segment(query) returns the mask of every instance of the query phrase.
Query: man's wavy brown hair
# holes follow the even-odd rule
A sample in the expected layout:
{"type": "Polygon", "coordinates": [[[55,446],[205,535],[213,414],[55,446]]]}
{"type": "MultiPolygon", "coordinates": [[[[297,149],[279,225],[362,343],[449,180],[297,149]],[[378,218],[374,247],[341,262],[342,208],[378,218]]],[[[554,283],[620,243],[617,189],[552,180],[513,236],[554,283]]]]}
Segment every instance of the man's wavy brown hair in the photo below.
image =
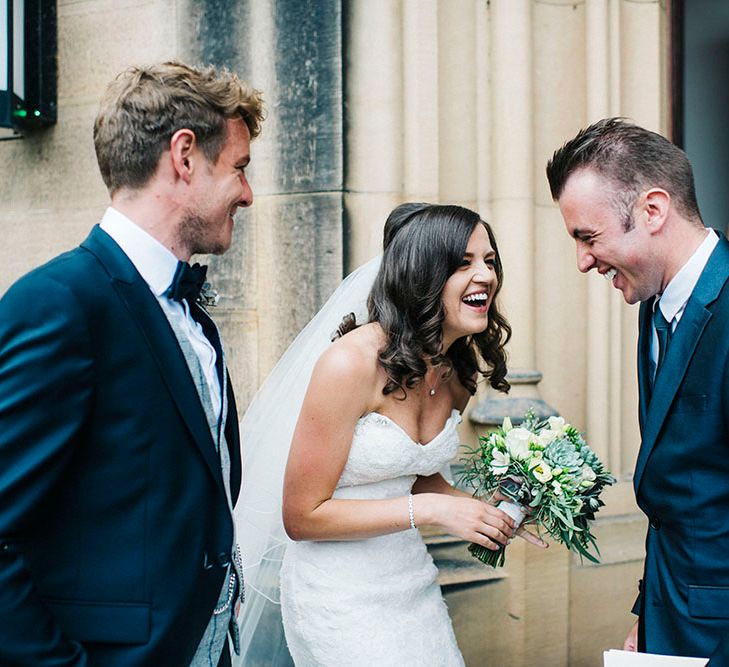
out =
{"type": "Polygon", "coordinates": [[[172,134],[183,128],[194,132],[198,143],[206,158],[215,164],[227,137],[226,119],[241,117],[246,124],[252,139],[258,136],[265,115],[261,93],[251,87],[227,69],[209,66],[196,68],[175,60],[154,65],[130,67],[118,75],[107,88],[94,124],[94,141],[97,159],[104,182],[112,195],[123,186],[135,189],[143,187],[156,171],[161,155],[168,149],[172,134]]]}
{"type": "Polygon", "coordinates": [[[496,298],[503,282],[503,271],[493,231],[475,212],[459,206],[406,203],[395,208],[386,221],[384,232],[384,251],[380,268],[368,300],[369,320],[378,322],[386,334],[388,342],[380,352],[379,359],[387,374],[388,381],[383,390],[385,395],[400,390],[404,394],[423,380],[429,363],[456,373],[462,385],[473,394],[476,389],[475,374],[480,372],[494,389],[508,392],[505,345],[511,336],[511,327],[498,309],[496,298]],[[484,225],[494,251],[497,286],[490,305],[487,328],[483,332],[458,339],[447,351],[443,351],[442,330],[445,317],[442,293],[447,280],[463,262],[469,240],[478,224],[484,225]]]}

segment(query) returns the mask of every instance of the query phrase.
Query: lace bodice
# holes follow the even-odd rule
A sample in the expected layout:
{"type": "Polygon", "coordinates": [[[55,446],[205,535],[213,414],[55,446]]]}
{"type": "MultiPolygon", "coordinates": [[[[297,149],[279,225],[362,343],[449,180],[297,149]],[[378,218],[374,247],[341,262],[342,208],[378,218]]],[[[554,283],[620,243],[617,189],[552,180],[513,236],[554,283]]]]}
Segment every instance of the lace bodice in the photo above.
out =
{"type": "Polygon", "coordinates": [[[406,493],[417,475],[429,475],[440,471],[456,454],[459,442],[457,428],[461,420],[460,413],[454,409],[441,430],[432,440],[424,445],[416,442],[398,425],[388,417],[375,412],[370,413],[359,419],[356,425],[348,459],[337,486],[335,497],[354,497],[345,492],[347,488],[372,485],[386,481],[393,491],[379,496],[384,497],[406,493]]]}

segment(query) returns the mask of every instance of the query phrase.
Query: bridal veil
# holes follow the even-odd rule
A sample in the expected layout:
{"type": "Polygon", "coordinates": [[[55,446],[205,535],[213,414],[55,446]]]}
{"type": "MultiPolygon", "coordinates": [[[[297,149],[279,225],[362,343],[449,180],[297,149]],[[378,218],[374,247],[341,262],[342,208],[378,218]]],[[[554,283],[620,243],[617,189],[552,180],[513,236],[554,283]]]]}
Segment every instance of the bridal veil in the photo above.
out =
{"type": "Polygon", "coordinates": [[[241,656],[233,656],[233,665],[282,667],[292,665],[285,643],[281,619],[279,592],[279,574],[284,553],[289,539],[284,531],[281,513],[283,478],[292,436],[313,368],[320,355],[330,344],[332,334],[347,314],[353,312],[359,325],[367,321],[367,299],[379,267],[380,255],[348,275],[323,307],[295,339],[278,362],[253,399],[240,424],[243,465],[243,481],[235,513],[236,533],[242,554],[246,596],[239,622],[241,637],[241,656]]]}

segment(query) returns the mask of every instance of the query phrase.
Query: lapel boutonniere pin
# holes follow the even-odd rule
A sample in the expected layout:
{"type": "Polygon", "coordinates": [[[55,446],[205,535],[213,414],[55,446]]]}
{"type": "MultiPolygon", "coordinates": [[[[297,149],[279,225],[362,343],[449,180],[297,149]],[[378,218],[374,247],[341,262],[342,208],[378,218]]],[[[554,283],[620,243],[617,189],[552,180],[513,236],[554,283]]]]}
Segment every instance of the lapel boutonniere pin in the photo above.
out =
{"type": "Polygon", "coordinates": [[[200,289],[200,293],[198,297],[197,302],[205,309],[217,306],[220,298],[218,291],[214,288],[210,282],[205,282],[200,289]]]}

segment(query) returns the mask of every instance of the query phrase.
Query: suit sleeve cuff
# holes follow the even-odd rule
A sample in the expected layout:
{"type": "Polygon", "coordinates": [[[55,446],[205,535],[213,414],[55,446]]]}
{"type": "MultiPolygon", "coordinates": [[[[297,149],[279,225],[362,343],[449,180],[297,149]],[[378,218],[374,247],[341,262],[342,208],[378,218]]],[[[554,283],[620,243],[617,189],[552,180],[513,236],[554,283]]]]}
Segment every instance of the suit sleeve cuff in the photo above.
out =
{"type": "Polygon", "coordinates": [[[641,600],[642,590],[642,578],[638,583],[638,594],[630,612],[638,616],[640,615],[641,600]]]}

